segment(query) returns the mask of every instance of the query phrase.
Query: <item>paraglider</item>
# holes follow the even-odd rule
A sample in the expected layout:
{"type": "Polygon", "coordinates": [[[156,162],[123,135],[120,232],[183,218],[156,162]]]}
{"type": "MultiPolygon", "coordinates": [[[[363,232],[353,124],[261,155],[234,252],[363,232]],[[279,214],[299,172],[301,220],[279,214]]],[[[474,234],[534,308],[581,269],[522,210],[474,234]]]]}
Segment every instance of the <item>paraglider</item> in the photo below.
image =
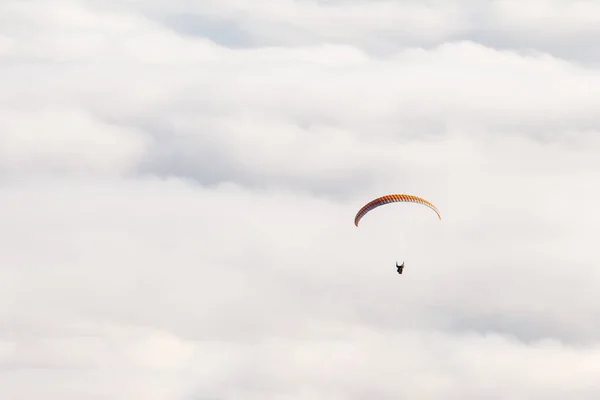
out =
{"type": "Polygon", "coordinates": [[[402,274],[403,273],[404,263],[404,262],[400,265],[397,264],[397,262],[396,262],[396,266],[398,274],[402,274]]]}
{"type": "MultiPolygon", "coordinates": [[[[398,202],[409,202],[421,204],[433,210],[441,221],[441,215],[438,209],[430,202],[422,198],[413,195],[405,194],[390,194],[375,199],[369,202],[360,209],[355,216],[354,223],[356,227],[358,227],[359,221],[368,213],[374,209],[386,204],[398,202]]],[[[396,261],[396,266],[398,274],[403,274],[404,261],[400,266],[396,261]]]]}

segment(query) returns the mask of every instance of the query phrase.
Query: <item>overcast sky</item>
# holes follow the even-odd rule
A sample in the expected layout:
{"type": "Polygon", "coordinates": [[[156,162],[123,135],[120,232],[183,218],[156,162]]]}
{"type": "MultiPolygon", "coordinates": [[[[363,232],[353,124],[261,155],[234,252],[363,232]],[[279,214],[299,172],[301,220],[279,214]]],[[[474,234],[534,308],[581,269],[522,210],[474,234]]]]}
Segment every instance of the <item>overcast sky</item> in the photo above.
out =
{"type": "Polygon", "coordinates": [[[301,0],[134,0],[2,0],[0,8],[0,398],[10,400],[197,400],[600,399],[600,134],[600,3],[592,0],[480,0],[301,0]],[[426,206],[396,203],[371,212],[355,228],[353,215],[369,200],[388,193],[409,193],[427,198],[441,210],[442,221],[426,206]],[[395,261],[407,263],[403,275],[396,274],[395,261]]]}

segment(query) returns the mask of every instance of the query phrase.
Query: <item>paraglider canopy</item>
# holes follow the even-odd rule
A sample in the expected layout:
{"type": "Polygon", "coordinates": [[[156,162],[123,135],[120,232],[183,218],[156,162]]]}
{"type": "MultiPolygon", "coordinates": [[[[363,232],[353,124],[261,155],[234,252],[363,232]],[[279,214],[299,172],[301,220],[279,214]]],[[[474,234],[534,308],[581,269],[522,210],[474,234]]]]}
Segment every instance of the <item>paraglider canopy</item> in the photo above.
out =
{"type": "Polygon", "coordinates": [[[426,206],[433,210],[441,221],[441,216],[439,211],[433,204],[426,200],[422,198],[413,195],[405,194],[390,194],[375,199],[371,201],[362,207],[358,212],[355,217],[354,223],[357,228],[359,222],[367,213],[376,208],[386,204],[398,202],[409,202],[421,204],[426,206]]]}

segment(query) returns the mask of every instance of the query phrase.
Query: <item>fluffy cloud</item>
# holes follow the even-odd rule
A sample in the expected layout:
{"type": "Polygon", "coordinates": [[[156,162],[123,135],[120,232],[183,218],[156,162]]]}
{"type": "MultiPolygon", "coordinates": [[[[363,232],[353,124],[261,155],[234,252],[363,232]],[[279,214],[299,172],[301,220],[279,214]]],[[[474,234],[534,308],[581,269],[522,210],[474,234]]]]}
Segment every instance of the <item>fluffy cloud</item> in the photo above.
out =
{"type": "Polygon", "coordinates": [[[570,243],[562,232],[577,223],[532,214],[527,206],[516,201],[503,208],[483,194],[450,208],[451,195],[440,199],[447,219],[440,222],[426,209],[408,206],[393,213],[375,212],[357,229],[351,224],[355,203],[268,192],[249,193],[236,185],[204,190],[189,182],[163,181],[75,182],[71,181],[6,185],[2,192],[3,232],[2,276],[3,362],[9,376],[32,366],[45,369],[53,379],[25,389],[13,381],[2,387],[6,395],[38,396],[42,390],[75,398],[83,396],[174,398],[196,393],[202,398],[262,398],[321,396],[340,398],[415,396],[434,399],[440,395],[506,397],[510,392],[541,399],[553,393],[594,394],[597,355],[592,345],[597,328],[594,289],[598,284],[590,258],[571,256],[591,244],[588,232],[571,232],[570,243]],[[395,280],[392,261],[398,255],[410,257],[405,275],[395,280]],[[474,212],[480,216],[476,221],[467,221],[474,212]]]}
{"type": "Polygon", "coordinates": [[[557,36],[577,38],[586,22],[595,38],[591,3],[530,3],[518,14],[510,2],[254,2],[252,7],[231,1],[180,2],[6,2],[0,5],[0,216],[0,366],[0,398],[204,399],[523,398],[596,398],[598,373],[596,239],[598,191],[600,75],[583,53],[564,53],[557,36]],[[375,210],[355,228],[353,214],[368,200],[391,191],[422,195],[441,208],[442,222],[427,208],[411,204],[375,210]],[[559,14],[566,17],[554,29],[539,30],[559,14]],[[405,275],[397,276],[392,263],[405,260],[405,275]]]}

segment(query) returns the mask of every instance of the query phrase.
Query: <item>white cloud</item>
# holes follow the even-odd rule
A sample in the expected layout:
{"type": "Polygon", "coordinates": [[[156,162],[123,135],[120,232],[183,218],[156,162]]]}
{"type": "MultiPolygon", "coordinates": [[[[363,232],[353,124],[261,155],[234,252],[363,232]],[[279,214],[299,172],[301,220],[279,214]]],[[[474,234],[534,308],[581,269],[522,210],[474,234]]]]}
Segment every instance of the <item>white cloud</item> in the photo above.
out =
{"type": "Polygon", "coordinates": [[[0,4],[0,243],[0,397],[27,399],[275,399],[598,398],[598,347],[596,247],[600,121],[597,115],[600,79],[594,64],[579,64],[581,53],[563,53],[556,36],[577,38],[581,22],[594,37],[592,3],[532,3],[519,15],[508,2],[253,2],[128,2],[6,2],[0,4]],[[393,205],[371,212],[356,229],[353,214],[368,200],[391,191],[422,195],[441,208],[441,221],[428,209],[415,204],[393,205]],[[520,37],[512,30],[516,25],[543,33],[520,37]],[[567,17],[556,29],[540,30],[560,14],[567,17]],[[405,275],[397,276],[393,261],[406,261],[405,275]]]}
{"type": "Polygon", "coordinates": [[[505,0],[492,2],[498,20],[507,25],[512,29],[518,29],[531,32],[531,26],[552,26],[552,30],[545,31],[544,36],[557,37],[564,35],[593,32],[597,31],[600,20],[600,6],[594,1],[567,1],[563,0],[543,1],[533,1],[517,5],[513,2],[505,0]]]}
{"type": "MultiPolygon", "coordinates": [[[[371,393],[389,397],[407,395],[434,398],[438,396],[495,393],[504,385],[535,398],[553,391],[543,384],[545,378],[560,390],[573,393],[593,385],[595,353],[560,347],[557,354],[543,351],[543,338],[593,343],[596,327],[594,295],[597,284],[593,258],[570,259],[577,249],[562,238],[562,232],[584,219],[568,218],[568,209],[554,210],[561,218],[539,233],[540,215],[529,214],[527,202],[497,197],[497,193],[468,188],[468,182],[436,198],[445,217],[440,223],[426,208],[408,207],[374,211],[356,229],[351,220],[359,202],[343,203],[267,192],[251,194],[238,187],[201,189],[189,183],[169,181],[87,183],[70,181],[47,184],[16,184],[3,190],[1,208],[6,225],[1,238],[7,249],[0,260],[3,266],[2,315],[5,321],[41,321],[28,334],[38,345],[25,347],[36,359],[17,351],[14,363],[76,368],[69,376],[76,376],[92,366],[98,375],[110,371],[120,378],[106,385],[117,396],[132,392],[132,382],[144,382],[145,391],[163,384],[175,393],[206,392],[218,398],[253,397],[301,396],[304,388],[314,394],[360,398],[371,393]],[[49,324],[39,313],[56,316],[54,324],[67,327],[79,320],[106,321],[117,326],[147,326],[157,330],[132,334],[91,325],[80,327],[78,333],[96,336],[78,340],[73,330],[61,331],[59,339],[43,340],[49,324]],[[558,376],[568,365],[566,360],[559,370],[524,367],[514,372],[516,359],[543,364],[574,354],[590,366],[581,368],[579,379],[558,376]],[[408,257],[406,275],[395,278],[393,257],[408,257]],[[440,367],[436,347],[442,346],[453,366],[440,367]],[[517,337],[526,343],[500,338],[495,342],[493,332],[517,337]],[[495,374],[489,385],[471,377],[487,374],[495,374]],[[469,331],[491,334],[473,342],[469,331]],[[478,221],[459,221],[477,210],[478,221]],[[498,203],[509,201],[511,212],[503,211],[498,203]],[[508,351],[505,367],[497,366],[508,351]],[[477,229],[486,236],[469,237],[477,229]],[[407,379],[392,379],[396,373],[407,379]]],[[[587,243],[588,231],[570,231],[572,243],[587,243]]],[[[90,393],[102,393],[102,388],[87,386],[90,393]]],[[[72,387],[66,393],[83,393],[72,387]]]]}
{"type": "Polygon", "coordinates": [[[139,158],[143,155],[146,138],[139,132],[133,129],[110,125],[94,119],[78,110],[64,110],[50,107],[42,111],[0,111],[0,170],[6,173],[25,172],[87,172],[114,173],[127,172],[139,163],[139,158]]]}
{"type": "Polygon", "coordinates": [[[455,40],[473,40],[485,45],[507,49],[531,50],[535,49],[582,62],[597,64],[600,56],[595,45],[598,36],[597,5],[594,1],[533,1],[525,3],[504,0],[480,1],[461,0],[427,1],[274,1],[205,1],[198,3],[183,1],[159,2],[146,0],[136,3],[137,10],[152,19],[184,34],[209,37],[217,42],[235,46],[259,47],[265,45],[299,46],[326,42],[351,43],[375,54],[390,54],[407,47],[420,46],[429,47],[455,40]]]}

